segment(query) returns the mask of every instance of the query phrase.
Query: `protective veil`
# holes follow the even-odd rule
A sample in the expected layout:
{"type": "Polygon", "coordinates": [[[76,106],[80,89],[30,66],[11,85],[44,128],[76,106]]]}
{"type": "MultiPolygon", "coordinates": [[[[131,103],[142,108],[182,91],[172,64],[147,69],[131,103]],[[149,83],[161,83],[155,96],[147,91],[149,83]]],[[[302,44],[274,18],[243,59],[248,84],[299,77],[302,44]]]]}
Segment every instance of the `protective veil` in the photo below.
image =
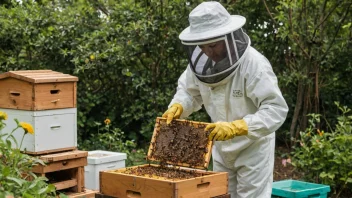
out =
{"type": "Polygon", "coordinates": [[[243,32],[241,28],[239,29],[222,36],[211,39],[203,40],[199,40],[191,42],[187,41],[181,41],[185,46],[191,68],[197,77],[197,78],[206,83],[215,83],[219,82],[228,76],[233,72],[236,67],[235,63],[236,63],[243,54],[248,46],[249,38],[243,32]],[[201,49],[203,45],[214,43],[219,43],[223,42],[224,47],[220,55],[220,60],[216,61],[207,56],[205,52],[201,49]]]}
{"type": "Polygon", "coordinates": [[[194,9],[189,16],[190,26],[179,35],[188,52],[190,63],[179,79],[177,91],[170,105],[177,103],[181,104],[183,108],[182,119],[188,116],[193,112],[198,111],[203,104],[213,123],[221,120],[227,122],[242,119],[248,124],[248,135],[238,136],[226,141],[215,141],[212,152],[214,162],[213,167],[214,171],[225,171],[229,173],[229,190],[233,198],[271,198],[271,188],[273,176],[274,151],[275,143],[275,132],[283,123],[287,115],[288,107],[279,89],[276,77],[268,60],[256,50],[250,46],[250,39],[241,29],[245,22],[244,17],[232,16],[218,2],[204,2],[194,9]],[[213,41],[219,39],[227,44],[227,54],[224,59],[218,62],[211,60],[202,53],[199,47],[209,40],[213,41]],[[220,69],[216,72],[211,71],[210,63],[213,67],[217,64],[221,65],[220,69]]]}

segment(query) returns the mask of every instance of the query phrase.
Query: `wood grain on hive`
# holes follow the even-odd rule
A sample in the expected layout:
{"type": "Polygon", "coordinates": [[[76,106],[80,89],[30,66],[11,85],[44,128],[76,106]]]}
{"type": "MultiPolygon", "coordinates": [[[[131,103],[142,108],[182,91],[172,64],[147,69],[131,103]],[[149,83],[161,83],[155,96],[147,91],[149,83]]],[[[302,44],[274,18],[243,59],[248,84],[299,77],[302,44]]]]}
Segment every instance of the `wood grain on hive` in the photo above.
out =
{"type": "Polygon", "coordinates": [[[88,151],[84,151],[74,150],[76,151],[63,152],[52,154],[37,156],[46,164],[44,165],[38,164],[32,168],[33,173],[38,175],[43,176],[48,178],[50,183],[52,183],[56,188],[56,190],[70,189],[72,193],[73,192],[77,192],[79,193],[84,191],[84,168],[87,164],[88,151]]]}
{"type": "Polygon", "coordinates": [[[78,77],[73,76],[50,70],[23,70],[21,71],[11,71],[0,74],[0,108],[28,110],[44,110],[49,109],[72,108],[76,108],[76,93],[78,77]]]}
{"type": "MultiPolygon", "coordinates": [[[[131,175],[123,172],[127,169],[131,169],[144,168],[152,166],[162,168],[158,165],[147,165],[149,164],[126,168],[116,170],[102,171],[100,173],[100,192],[104,195],[121,198],[128,198],[132,197],[145,198],[167,198],[165,197],[174,198],[192,198],[196,197],[203,198],[208,198],[228,194],[228,172],[216,172],[193,169],[180,167],[181,170],[188,171],[192,171],[195,173],[200,174],[196,177],[192,178],[171,180],[164,177],[156,177],[152,175],[146,176],[131,175]]],[[[172,167],[170,170],[174,170],[172,167]]]]}

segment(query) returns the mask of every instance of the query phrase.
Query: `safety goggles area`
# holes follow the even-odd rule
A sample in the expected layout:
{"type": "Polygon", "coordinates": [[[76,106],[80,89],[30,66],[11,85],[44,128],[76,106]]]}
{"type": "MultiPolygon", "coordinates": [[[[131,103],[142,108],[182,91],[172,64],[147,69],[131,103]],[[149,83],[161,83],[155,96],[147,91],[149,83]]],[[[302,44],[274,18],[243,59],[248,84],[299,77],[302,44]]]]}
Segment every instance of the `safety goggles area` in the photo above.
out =
{"type": "Polygon", "coordinates": [[[185,47],[188,56],[189,62],[193,71],[200,80],[206,83],[216,83],[227,77],[236,67],[236,63],[243,54],[248,46],[249,40],[248,36],[240,29],[222,36],[217,37],[204,40],[190,41],[182,41],[182,43],[185,47]]]}

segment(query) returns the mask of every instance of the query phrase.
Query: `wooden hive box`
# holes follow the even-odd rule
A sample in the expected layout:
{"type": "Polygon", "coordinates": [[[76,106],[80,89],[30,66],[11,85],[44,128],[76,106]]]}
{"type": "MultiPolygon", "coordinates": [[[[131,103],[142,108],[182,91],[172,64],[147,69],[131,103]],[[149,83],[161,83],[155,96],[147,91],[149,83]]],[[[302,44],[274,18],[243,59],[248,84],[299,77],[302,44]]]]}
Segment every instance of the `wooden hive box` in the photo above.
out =
{"type": "Polygon", "coordinates": [[[72,108],[76,107],[76,84],[78,80],[77,77],[50,70],[25,70],[21,71],[11,71],[0,74],[0,107],[3,108],[27,110],[44,110],[51,109],[72,108]]]}
{"type": "Polygon", "coordinates": [[[76,151],[71,151],[52,154],[37,156],[47,164],[45,165],[37,165],[32,168],[32,172],[36,173],[38,175],[43,176],[48,178],[48,182],[53,184],[56,188],[56,190],[65,190],[68,192],[73,193],[71,192],[77,193],[84,192],[84,168],[87,164],[88,151],[84,151],[74,150],[76,151]]]}
{"type": "Polygon", "coordinates": [[[173,120],[171,125],[166,125],[166,119],[162,118],[157,118],[151,142],[148,153],[147,159],[154,161],[162,161],[161,165],[146,164],[144,165],[100,172],[100,193],[107,196],[122,198],[134,197],[143,198],[207,198],[225,195],[228,193],[228,174],[225,172],[214,172],[203,170],[208,167],[211,155],[212,141],[207,140],[207,134],[203,131],[207,123],[197,122],[182,120],[173,120]]]}

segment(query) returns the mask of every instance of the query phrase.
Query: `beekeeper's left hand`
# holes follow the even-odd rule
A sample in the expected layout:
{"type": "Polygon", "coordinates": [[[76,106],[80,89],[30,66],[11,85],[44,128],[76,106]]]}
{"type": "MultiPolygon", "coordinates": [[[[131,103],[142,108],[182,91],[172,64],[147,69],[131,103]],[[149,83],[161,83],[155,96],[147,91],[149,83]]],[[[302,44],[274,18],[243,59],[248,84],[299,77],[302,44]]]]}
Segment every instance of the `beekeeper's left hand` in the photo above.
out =
{"type": "Polygon", "coordinates": [[[213,129],[209,135],[208,139],[214,141],[223,141],[231,139],[235,137],[236,136],[247,135],[248,133],[248,127],[245,121],[242,119],[243,120],[238,120],[231,122],[218,122],[210,124],[208,124],[206,128],[203,130],[207,131],[213,129]]]}

